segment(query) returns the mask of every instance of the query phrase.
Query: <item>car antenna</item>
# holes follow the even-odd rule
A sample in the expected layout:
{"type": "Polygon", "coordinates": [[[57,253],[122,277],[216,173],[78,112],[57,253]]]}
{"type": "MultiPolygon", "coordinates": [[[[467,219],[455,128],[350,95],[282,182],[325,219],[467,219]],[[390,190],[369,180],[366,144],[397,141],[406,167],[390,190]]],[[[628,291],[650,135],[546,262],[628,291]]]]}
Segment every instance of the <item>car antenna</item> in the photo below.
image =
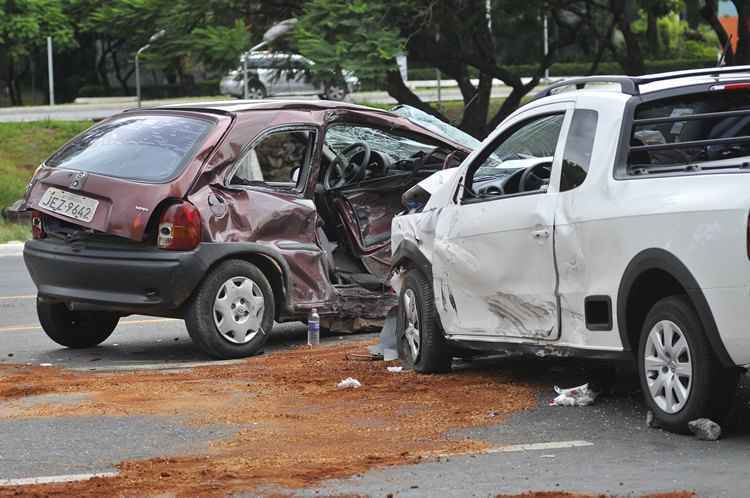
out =
{"type": "Polygon", "coordinates": [[[730,34],[723,48],[721,56],[718,62],[717,67],[720,67],[724,65],[726,58],[726,56],[731,48],[732,34],[730,34]]]}

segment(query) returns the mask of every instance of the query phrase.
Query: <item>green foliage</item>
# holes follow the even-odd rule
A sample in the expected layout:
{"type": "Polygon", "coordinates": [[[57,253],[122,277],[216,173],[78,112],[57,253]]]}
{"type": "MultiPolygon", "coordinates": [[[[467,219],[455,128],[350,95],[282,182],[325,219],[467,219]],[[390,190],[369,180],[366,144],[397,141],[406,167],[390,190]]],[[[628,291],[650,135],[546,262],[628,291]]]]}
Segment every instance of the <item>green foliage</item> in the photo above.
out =
{"type": "Polygon", "coordinates": [[[716,59],[716,55],[721,47],[715,32],[709,27],[704,25],[695,30],[691,29],[686,21],[681,19],[677,13],[672,13],[659,19],[658,23],[662,46],[666,56],[678,58],[697,58],[716,59]]]}
{"type": "Polygon", "coordinates": [[[90,121],[69,122],[53,121],[40,121],[36,122],[12,123],[0,123],[0,210],[23,196],[24,189],[34,171],[39,164],[68,140],[90,126],[90,121]]]}
{"type": "Polygon", "coordinates": [[[29,224],[19,224],[6,222],[0,219],[0,243],[3,243],[13,241],[24,241],[31,238],[31,228],[29,224]]]}
{"type": "Polygon", "coordinates": [[[6,0],[1,3],[0,14],[0,55],[4,54],[11,60],[17,62],[30,55],[33,51],[46,45],[46,37],[51,36],[58,50],[74,47],[76,42],[71,21],[63,10],[62,2],[58,0],[6,0]]]}
{"type": "MultiPolygon", "coordinates": [[[[406,40],[401,37],[399,29],[385,20],[407,2],[368,2],[361,0],[312,0],[307,3],[296,30],[296,39],[299,52],[317,63],[312,70],[319,77],[344,69],[354,72],[364,82],[382,80],[386,71],[395,68],[395,57],[404,50],[406,40]]],[[[401,14],[408,15],[408,11],[401,14]]]]}
{"type": "Polygon", "coordinates": [[[241,54],[249,45],[249,37],[247,28],[243,20],[237,20],[232,26],[207,26],[194,28],[186,38],[186,48],[196,57],[211,67],[218,70],[226,70],[237,66],[237,62],[241,54]]]}

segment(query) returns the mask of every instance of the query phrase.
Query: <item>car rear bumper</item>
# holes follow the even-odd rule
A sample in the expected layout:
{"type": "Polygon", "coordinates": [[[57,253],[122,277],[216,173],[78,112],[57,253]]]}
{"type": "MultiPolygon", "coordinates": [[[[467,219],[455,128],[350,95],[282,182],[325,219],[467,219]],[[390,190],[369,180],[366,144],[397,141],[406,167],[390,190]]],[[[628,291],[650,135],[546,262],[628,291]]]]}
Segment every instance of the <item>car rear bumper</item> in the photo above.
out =
{"type": "Polygon", "coordinates": [[[69,303],[73,308],[105,309],[128,313],[173,315],[190,296],[210,266],[209,258],[204,257],[202,245],[193,251],[181,252],[160,250],[153,248],[136,248],[102,244],[83,247],[56,240],[46,239],[26,242],[24,249],[24,261],[35,284],[40,298],[69,303]]]}

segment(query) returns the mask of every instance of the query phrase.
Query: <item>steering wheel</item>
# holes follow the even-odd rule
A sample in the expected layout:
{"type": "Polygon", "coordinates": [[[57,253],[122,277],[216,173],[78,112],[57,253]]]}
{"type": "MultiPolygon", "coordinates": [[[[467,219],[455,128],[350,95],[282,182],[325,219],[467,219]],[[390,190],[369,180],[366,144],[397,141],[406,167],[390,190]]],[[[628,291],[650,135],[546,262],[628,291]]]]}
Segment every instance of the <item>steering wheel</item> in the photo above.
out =
{"type": "Polygon", "coordinates": [[[323,177],[323,184],[325,189],[329,190],[338,188],[350,183],[357,181],[363,177],[370,160],[371,154],[370,146],[363,142],[358,142],[348,146],[340,153],[334,151],[336,157],[326,170],[323,177]],[[362,159],[355,163],[354,158],[361,154],[362,159]]]}
{"type": "Polygon", "coordinates": [[[528,167],[523,173],[519,181],[519,192],[531,191],[540,189],[543,185],[548,184],[551,172],[551,164],[544,162],[528,167]]]}

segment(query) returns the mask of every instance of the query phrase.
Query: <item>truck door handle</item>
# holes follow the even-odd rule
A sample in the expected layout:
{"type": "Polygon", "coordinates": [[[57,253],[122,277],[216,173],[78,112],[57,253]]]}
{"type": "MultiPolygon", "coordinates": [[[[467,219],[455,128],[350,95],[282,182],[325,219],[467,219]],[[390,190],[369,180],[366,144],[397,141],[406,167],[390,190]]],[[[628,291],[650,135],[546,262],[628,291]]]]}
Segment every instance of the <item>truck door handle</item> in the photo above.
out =
{"type": "Polygon", "coordinates": [[[551,232],[547,229],[540,229],[542,230],[538,230],[532,231],[532,235],[534,239],[541,240],[549,238],[551,232]]]}

